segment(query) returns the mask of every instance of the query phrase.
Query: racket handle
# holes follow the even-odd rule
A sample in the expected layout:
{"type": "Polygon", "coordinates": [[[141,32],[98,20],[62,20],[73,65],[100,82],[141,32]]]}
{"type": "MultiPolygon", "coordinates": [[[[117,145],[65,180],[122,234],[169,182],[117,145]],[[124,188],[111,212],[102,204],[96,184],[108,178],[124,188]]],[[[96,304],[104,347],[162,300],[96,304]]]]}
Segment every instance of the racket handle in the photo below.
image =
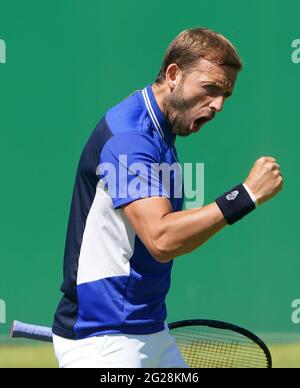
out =
{"type": "Polygon", "coordinates": [[[23,338],[37,340],[45,342],[53,342],[53,338],[52,329],[48,327],[33,325],[28,324],[17,321],[13,321],[12,327],[11,330],[11,337],[16,338],[23,338]]]}

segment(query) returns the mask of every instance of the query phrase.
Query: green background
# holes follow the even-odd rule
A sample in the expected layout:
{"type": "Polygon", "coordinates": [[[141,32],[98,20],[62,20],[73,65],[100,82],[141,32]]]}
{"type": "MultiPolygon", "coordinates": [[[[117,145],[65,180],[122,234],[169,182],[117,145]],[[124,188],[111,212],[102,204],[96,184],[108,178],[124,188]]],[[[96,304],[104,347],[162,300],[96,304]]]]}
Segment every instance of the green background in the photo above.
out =
{"type": "Polygon", "coordinates": [[[243,326],[258,333],[266,333],[275,336],[281,332],[285,341],[292,335],[300,337],[300,326],[291,322],[291,302],[300,297],[299,278],[299,212],[298,150],[300,138],[298,117],[299,105],[300,66],[292,63],[292,41],[300,37],[300,1],[251,0],[247,2],[216,0],[212,2],[198,0],[170,1],[153,0],[149,2],[89,0],[16,1],[0,0],[0,38],[6,41],[8,63],[0,65],[0,112],[1,144],[0,156],[1,190],[0,299],[5,300],[7,307],[7,325],[0,324],[1,338],[9,332],[11,320],[16,319],[50,326],[60,296],[59,289],[62,278],[62,261],[68,216],[77,163],[82,149],[89,135],[106,110],[136,90],[154,81],[167,46],[178,33],[187,28],[204,26],[217,30],[233,41],[243,59],[245,67],[238,80],[233,98],[226,103],[223,113],[196,135],[176,141],[181,162],[205,162],[205,204],[209,203],[225,191],[246,178],[255,160],[262,156],[277,157],[285,178],[285,187],[280,195],[234,226],[225,229],[201,248],[189,255],[175,260],[172,286],[168,299],[169,321],[193,318],[206,318],[224,320],[243,326]]]}

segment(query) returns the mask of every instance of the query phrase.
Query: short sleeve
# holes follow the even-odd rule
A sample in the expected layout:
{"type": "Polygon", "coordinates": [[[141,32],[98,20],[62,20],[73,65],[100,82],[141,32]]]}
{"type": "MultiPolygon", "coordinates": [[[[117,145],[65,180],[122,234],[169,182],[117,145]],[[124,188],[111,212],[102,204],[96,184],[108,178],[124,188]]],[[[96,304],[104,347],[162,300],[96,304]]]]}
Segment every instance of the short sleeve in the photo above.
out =
{"type": "Polygon", "coordinates": [[[159,148],[152,139],[137,133],[120,133],[110,138],[103,148],[100,156],[99,177],[104,183],[106,189],[112,200],[115,209],[138,199],[155,196],[166,197],[170,197],[168,188],[164,187],[161,176],[159,166],[161,163],[161,158],[159,148]]]}

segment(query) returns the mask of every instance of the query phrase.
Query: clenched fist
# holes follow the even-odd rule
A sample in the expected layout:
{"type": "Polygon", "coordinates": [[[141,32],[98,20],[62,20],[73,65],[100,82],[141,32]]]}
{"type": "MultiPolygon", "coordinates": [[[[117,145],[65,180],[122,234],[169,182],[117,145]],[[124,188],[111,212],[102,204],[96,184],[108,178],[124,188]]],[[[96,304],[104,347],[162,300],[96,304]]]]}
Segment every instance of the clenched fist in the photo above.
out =
{"type": "Polygon", "coordinates": [[[258,204],[261,204],[269,200],[282,190],[283,184],[283,178],[281,173],[280,168],[276,161],[273,157],[262,157],[257,160],[252,169],[248,177],[244,182],[249,188],[253,193],[257,200],[258,204]]]}

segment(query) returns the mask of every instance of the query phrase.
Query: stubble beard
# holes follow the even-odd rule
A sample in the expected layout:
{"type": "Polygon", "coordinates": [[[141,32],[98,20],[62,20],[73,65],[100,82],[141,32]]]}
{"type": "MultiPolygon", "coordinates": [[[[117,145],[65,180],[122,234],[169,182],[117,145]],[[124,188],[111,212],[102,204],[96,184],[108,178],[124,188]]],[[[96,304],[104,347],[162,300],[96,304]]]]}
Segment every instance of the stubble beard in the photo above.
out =
{"type": "Polygon", "coordinates": [[[183,80],[181,80],[178,86],[164,102],[163,106],[164,112],[166,118],[172,133],[179,136],[185,137],[190,135],[189,128],[189,124],[186,112],[188,112],[191,108],[190,103],[184,99],[183,94],[183,80]]]}

